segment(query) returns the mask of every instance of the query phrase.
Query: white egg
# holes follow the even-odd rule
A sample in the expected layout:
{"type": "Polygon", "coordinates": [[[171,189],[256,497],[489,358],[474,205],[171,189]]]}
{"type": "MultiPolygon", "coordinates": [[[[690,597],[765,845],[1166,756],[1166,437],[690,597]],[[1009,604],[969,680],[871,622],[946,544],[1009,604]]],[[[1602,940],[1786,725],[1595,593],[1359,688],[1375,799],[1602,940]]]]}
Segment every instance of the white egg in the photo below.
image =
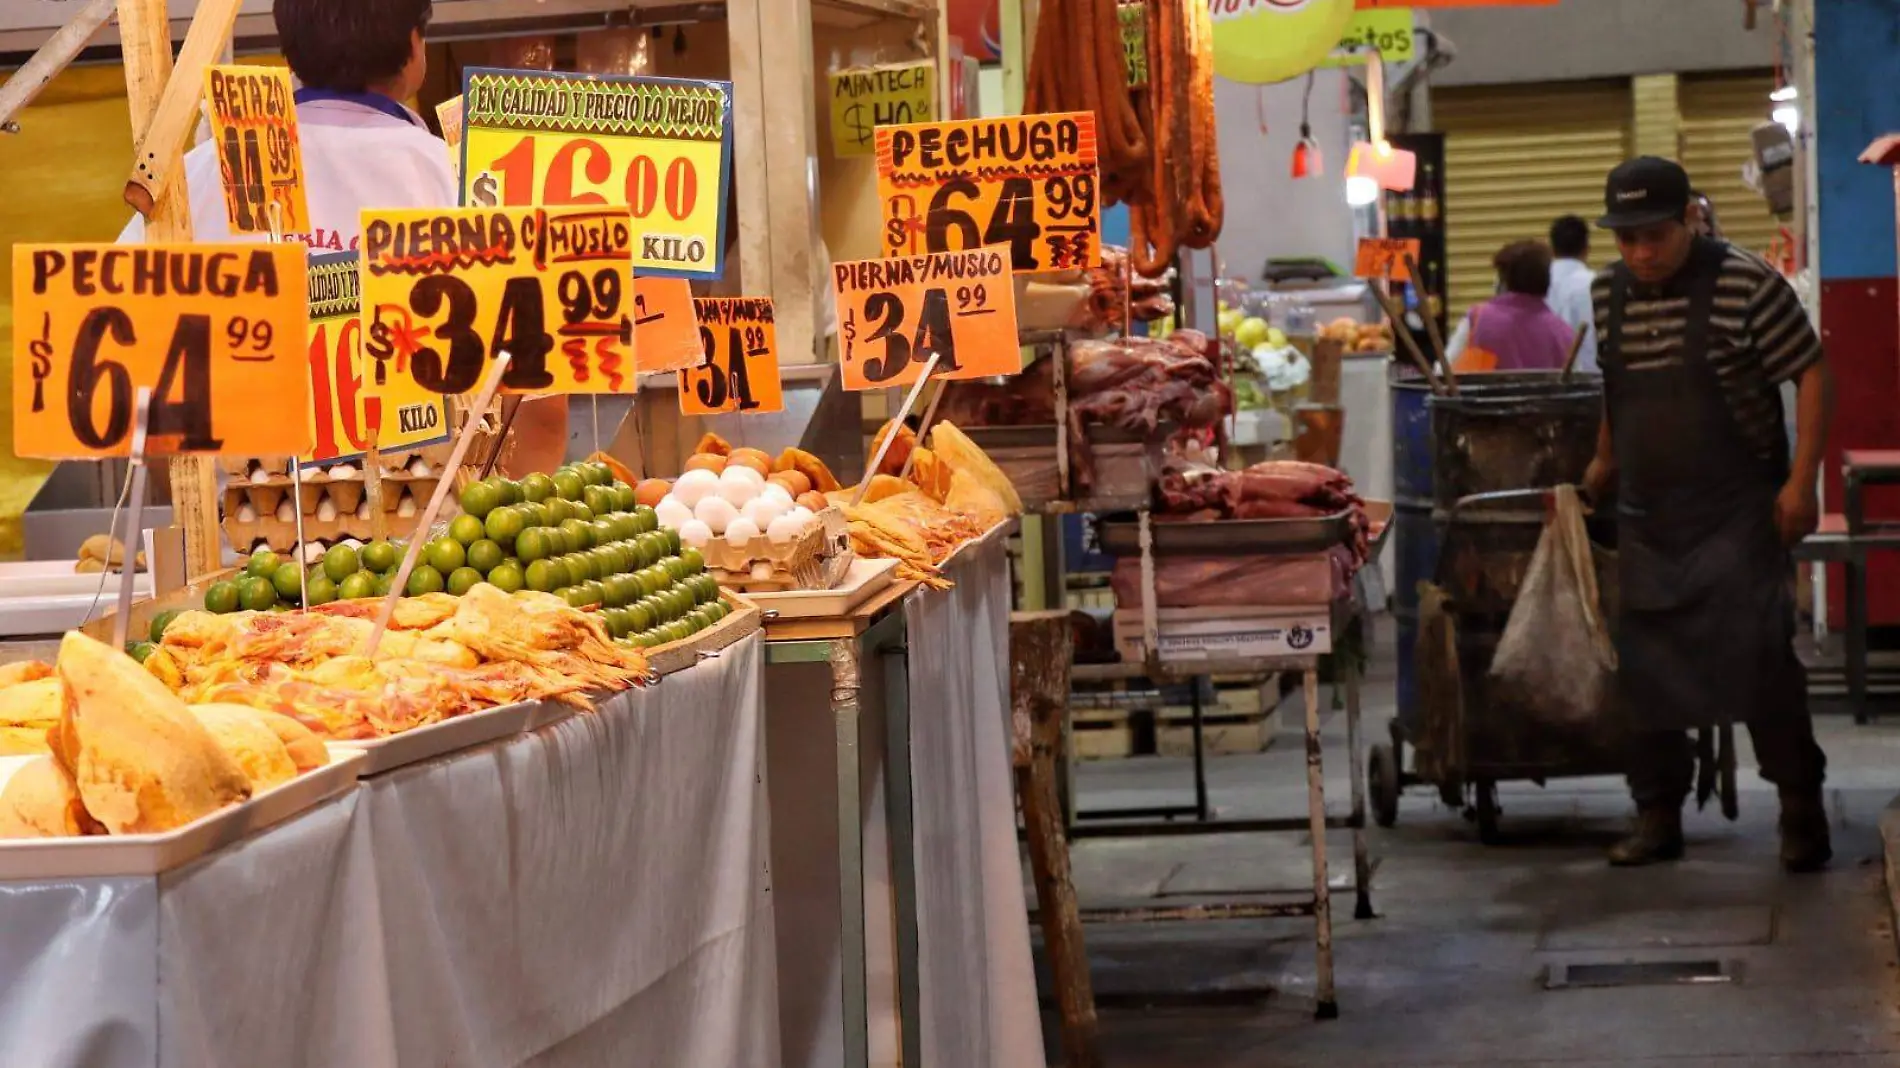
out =
{"type": "Polygon", "coordinates": [[[695,518],[707,525],[715,535],[724,534],[727,528],[738,516],[738,509],[732,503],[717,495],[709,495],[699,502],[694,511],[695,518]]]}
{"type": "Polygon", "coordinates": [[[258,514],[256,509],[248,500],[238,506],[237,519],[240,522],[255,522],[258,518],[258,514]]]}
{"type": "Polygon", "coordinates": [[[726,468],[720,476],[722,481],[745,481],[755,486],[763,486],[766,478],[753,468],[742,464],[734,464],[726,468]]]}
{"type": "Polygon", "coordinates": [[[327,493],[319,502],[316,513],[317,520],[325,522],[335,521],[338,517],[338,508],[334,500],[327,493]]]}
{"type": "Polygon", "coordinates": [[[802,506],[794,506],[787,514],[796,518],[802,523],[809,523],[815,519],[815,514],[809,509],[802,506]]]}
{"type": "Polygon", "coordinates": [[[781,485],[776,483],[766,483],[761,492],[761,496],[764,498],[783,502],[788,509],[794,502],[794,496],[781,485]]]}
{"type": "Polygon", "coordinates": [[[361,549],[364,543],[359,539],[353,537],[343,539],[338,543],[353,549],[361,549]]]}
{"type": "Polygon", "coordinates": [[[742,515],[750,519],[762,529],[769,528],[774,521],[790,511],[791,505],[781,502],[769,497],[761,496],[747,503],[742,509],[742,515]]]}
{"type": "Polygon", "coordinates": [[[674,484],[671,495],[688,509],[697,509],[699,503],[707,497],[716,493],[720,485],[719,476],[709,471],[696,470],[684,473],[674,484]]]}
{"type": "Polygon", "coordinates": [[[409,492],[405,490],[398,502],[397,512],[398,518],[412,518],[418,513],[418,507],[415,497],[409,492]]]}
{"type": "Polygon", "coordinates": [[[419,477],[428,477],[433,471],[424,457],[418,456],[408,466],[409,473],[419,477]]]}
{"type": "Polygon", "coordinates": [[[358,468],[354,465],[345,463],[332,466],[329,470],[330,478],[337,481],[350,481],[355,479],[360,473],[358,468]]]}
{"type": "Polygon", "coordinates": [[[302,557],[304,565],[312,565],[322,560],[329,547],[324,543],[320,541],[306,543],[302,550],[302,557]]]}
{"type": "Polygon", "coordinates": [[[354,514],[356,519],[366,521],[371,518],[371,507],[370,502],[366,496],[359,504],[354,514]]]}
{"type": "Polygon", "coordinates": [[[259,538],[254,541],[251,547],[251,551],[253,554],[261,550],[266,550],[272,548],[267,538],[259,538]]]}
{"type": "Polygon", "coordinates": [[[249,475],[249,481],[254,484],[261,484],[268,483],[273,477],[272,473],[264,469],[261,463],[254,466],[249,475]]]}
{"type": "Polygon", "coordinates": [[[319,483],[327,481],[331,478],[324,468],[318,467],[301,468],[301,480],[306,483],[319,483]]]}
{"type": "Polygon", "coordinates": [[[775,544],[785,544],[794,540],[804,532],[805,524],[795,516],[788,513],[779,516],[770,522],[767,532],[769,539],[775,544]]]}
{"type": "Polygon", "coordinates": [[[728,526],[724,535],[728,545],[736,549],[744,549],[755,538],[761,534],[757,524],[741,515],[734,518],[728,526]]]}
{"type": "Polygon", "coordinates": [[[765,582],[774,579],[776,572],[776,566],[769,561],[761,560],[755,563],[751,569],[750,576],[754,581],[765,582]]]}
{"type": "Polygon", "coordinates": [[[281,522],[294,522],[296,515],[296,508],[291,498],[287,496],[280,503],[275,512],[275,518],[281,522]]]}
{"type": "Polygon", "coordinates": [[[678,530],[694,518],[693,510],[673,496],[669,495],[660,502],[655,511],[658,522],[663,526],[678,530]]]}
{"type": "Polygon", "coordinates": [[[703,548],[713,539],[714,534],[707,524],[696,519],[689,519],[679,526],[678,530],[683,544],[693,548],[703,548]]]}
{"type": "MultiPolygon", "coordinates": [[[[736,507],[741,507],[761,495],[760,485],[742,477],[727,477],[721,475],[717,490],[718,494],[736,507]]],[[[727,474],[730,475],[734,469],[729,468],[727,474]]],[[[736,470],[747,470],[741,467],[736,470]]]]}

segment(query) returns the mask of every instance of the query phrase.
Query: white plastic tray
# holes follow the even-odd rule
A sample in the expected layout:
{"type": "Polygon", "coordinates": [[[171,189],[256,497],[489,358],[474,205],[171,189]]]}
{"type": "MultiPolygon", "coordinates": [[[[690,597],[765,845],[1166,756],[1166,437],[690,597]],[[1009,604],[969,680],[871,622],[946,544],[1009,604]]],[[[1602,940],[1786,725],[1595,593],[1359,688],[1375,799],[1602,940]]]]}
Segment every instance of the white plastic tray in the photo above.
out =
{"type": "MultiPolygon", "coordinates": [[[[116,605],[121,575],[107,575],[103,595],[100,591],[100,574],[77,574],[71,561],[32,561],[0,564],[0,636],[53,635],[82,626],[97,601],[97,615],[107,614],[116,605]]],[[[134,580],[135,595],[142,600],[151,597],[152,579],[148,573],[138,573],[134,580]]]]}
{"type": "MultiPolygon", "coordinates": [[[[363,767],[363,753],[334,744],[329,747],[331,763],[248,800],[204,817],[185,826],[162,834],[7,840],[0,840],[0,880],[40,880],[153,876],[177,868],[353,789],[363,767]]],[[[14,773],[38,757],[0,757],[0,788],[14,773]]]]}
{"type": "Polygon", "coordinates": [[[846,615],[893,583],[898,561],[891,558],[859,558],[852,562],[840,586],[829,590],[798,590],[745,595],[764,611],[778,613],[780,619],[834,618],[846,615]]]}
{"type": "Polygon", "coordinates": [[[340,741],[333,744],[362,751],[367,756],[360,773],[364,777],[381,774],[475,746],[516,736],[528,730],[540,708],[539,701],[514,704],[457,717],[381,739],[340,741]]]}

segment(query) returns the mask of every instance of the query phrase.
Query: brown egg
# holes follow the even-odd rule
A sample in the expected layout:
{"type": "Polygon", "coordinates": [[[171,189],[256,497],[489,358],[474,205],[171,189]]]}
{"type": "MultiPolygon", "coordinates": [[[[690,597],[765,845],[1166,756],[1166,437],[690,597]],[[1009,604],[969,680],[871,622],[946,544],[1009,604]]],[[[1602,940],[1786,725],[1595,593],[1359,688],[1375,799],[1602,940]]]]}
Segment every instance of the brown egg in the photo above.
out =
{"type": "Polygon", "coordinates": [[[767,481],[782,486],[795,500],[807,493],[811,492],[814,488],[809,478],[802,473],[795,471],[787,471],[771,475],[767,481]]]}
{"type": "Polygon", "coordinates": [[[796,499],[796,503],[814,512],[819,511],[829,506],[829,501],[823,494],[813,491],[799,495],[796,499]]]}
{"type": "Polygon", "coordinates": [[[715,454],[703,453],[691,456],[685,464],[684,470],[688,471],[697,470],[707,470],[716,473],[722,473],[728,463],[727,457],[715,454]]]}
{"type": "Polygon", "coordinates": [[[729,455],[729,461],[733,463],[742,463],[757,470],[762,474],[772,474],[772,457],[761,450],[747,447],[741,447],[733,450],[729,455]]]}
{"type": "Polygon", "coordinates": [[[650,478],[638,483],[635,488],[636,503],[650,507],[656,507],[670,491],[671,485],[666,479],[650,478]]]}

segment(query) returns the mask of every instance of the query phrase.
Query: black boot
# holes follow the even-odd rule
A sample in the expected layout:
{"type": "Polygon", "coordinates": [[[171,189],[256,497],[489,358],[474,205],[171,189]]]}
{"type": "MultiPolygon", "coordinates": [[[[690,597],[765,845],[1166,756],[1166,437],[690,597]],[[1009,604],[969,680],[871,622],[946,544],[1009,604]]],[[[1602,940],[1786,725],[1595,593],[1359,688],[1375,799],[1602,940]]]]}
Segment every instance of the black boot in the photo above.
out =
{"type": "Polygon", "coordinates": [[[1611,847],[1608,854],[1610,865],[1620,867],[1635,867],[1679,859],[1685,854],[1680,807],[1639,809],[1631,835],[1611,847]]]}
{"type": "Polygon", "coordinates": [[[1828,818],[1820,789],[1811,790],[1781,790],[1780,795],[1780,814],[1781,858],[1784,869],[1791,873],[1807,873],[1819,871],[1826,866],[1832,855],[1828,818]]]}

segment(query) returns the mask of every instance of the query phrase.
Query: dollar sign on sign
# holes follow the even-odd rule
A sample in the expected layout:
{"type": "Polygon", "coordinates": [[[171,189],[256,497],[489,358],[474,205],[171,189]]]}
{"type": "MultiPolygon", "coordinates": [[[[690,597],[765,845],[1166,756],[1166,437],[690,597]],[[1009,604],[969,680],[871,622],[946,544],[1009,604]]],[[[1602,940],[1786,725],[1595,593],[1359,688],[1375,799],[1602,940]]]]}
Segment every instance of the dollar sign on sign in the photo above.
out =
{"type": "Polygon", "coordinates": [[[498,184],[496,180],[491,174],[484,172],[473,182],[471,197],[474,206],[483,207],[493,207],[499,205],[497,196],[498,184]]]}
{"type": "Polygon", "coordinates": [[[861,103],[853,103],[846,109],[844,117],[846,128],[856,144],[861,146],[870,143],[873,126],[864,120],[865,105],[861,103]]]}

